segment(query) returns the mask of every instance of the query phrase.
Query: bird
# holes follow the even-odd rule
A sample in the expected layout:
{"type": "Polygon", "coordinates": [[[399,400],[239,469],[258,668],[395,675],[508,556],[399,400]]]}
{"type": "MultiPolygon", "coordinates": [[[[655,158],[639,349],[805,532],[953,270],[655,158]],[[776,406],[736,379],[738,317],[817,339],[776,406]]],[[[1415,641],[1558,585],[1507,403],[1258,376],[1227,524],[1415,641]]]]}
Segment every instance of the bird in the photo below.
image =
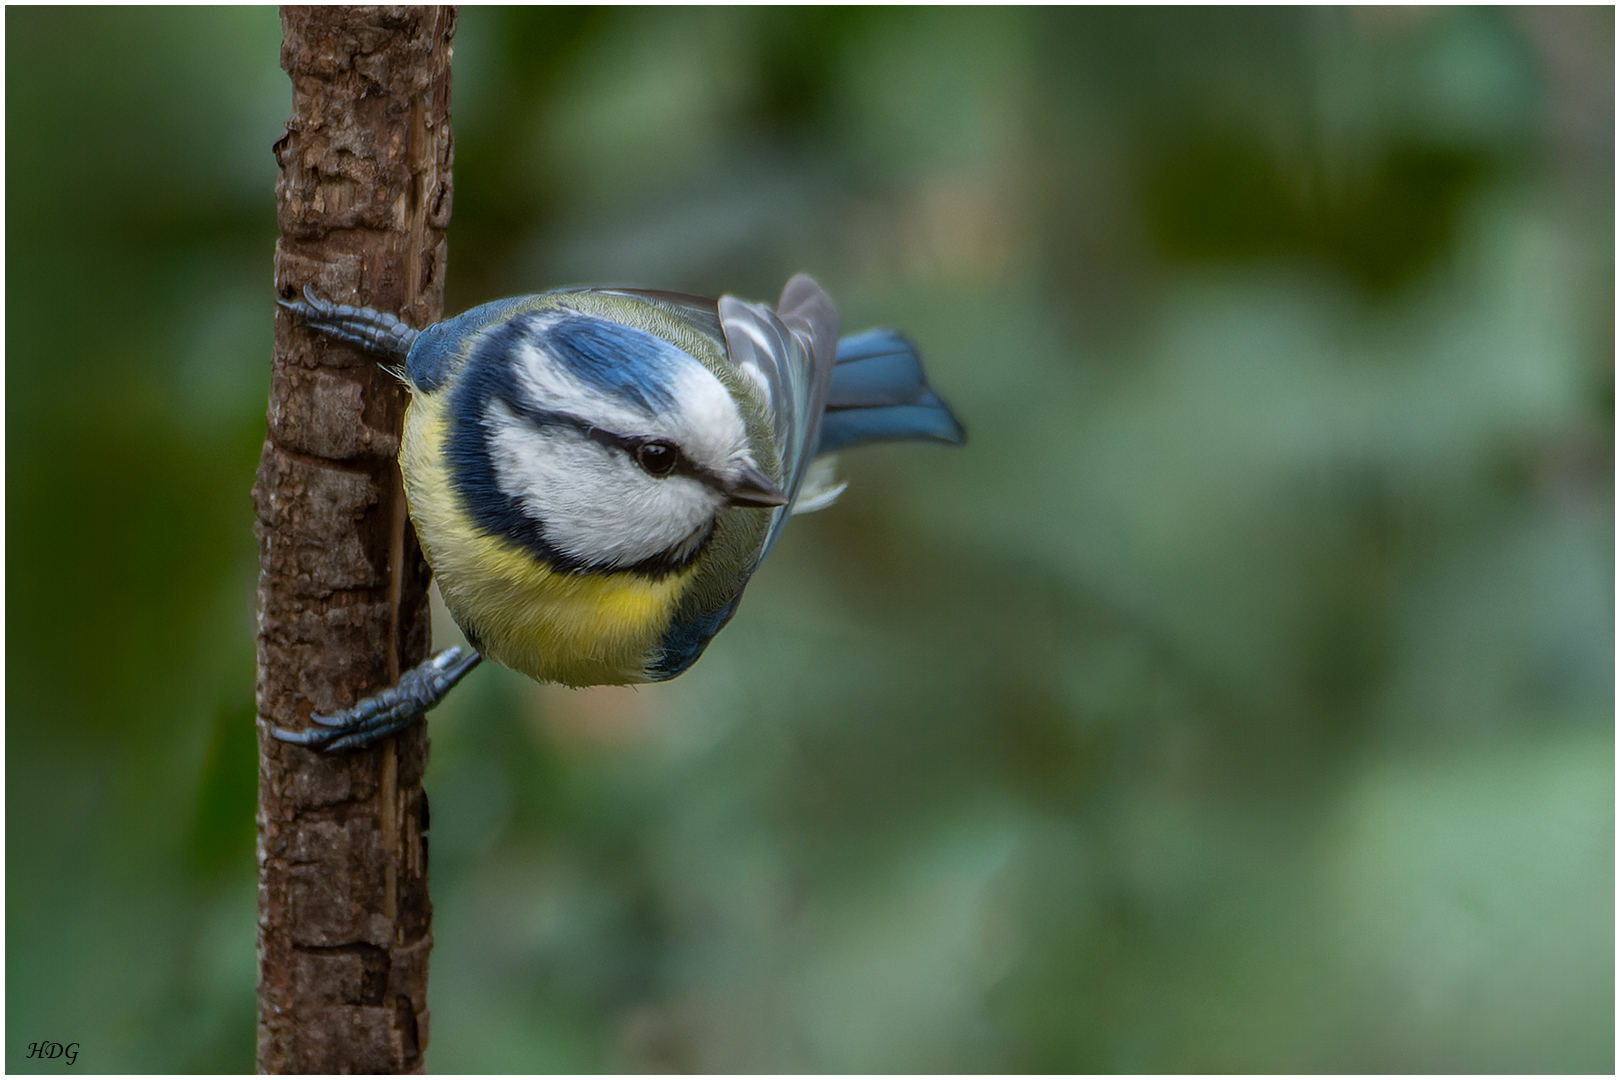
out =
{"type": "Polygon", "coordinates": [[[963,425],[928,384],[916,348],[896,329],[873,329],[841,339],[834,302],[809,275],[797,274],[786,283],[775,305],[635,287],[566,288],[485,303],[419,331],[387,311],[324,300],[307,284],[300,299],[278,297],[279,304],[313,329],[379,356],[410,391],[398,458],[409,514],[446,606],[472,648],[449,647],[403,674],[398,683],[296,730],[270,725],[272,736],[322,752],[351,751],[370,745],[416,722],[485,658],[541,681],[576,687],[665,681],[686,672],[737,610],[744,589],[794,514],[825,508],[848,486],[834,481],[833,452],[885,439],[964,443],[963,425]]]}

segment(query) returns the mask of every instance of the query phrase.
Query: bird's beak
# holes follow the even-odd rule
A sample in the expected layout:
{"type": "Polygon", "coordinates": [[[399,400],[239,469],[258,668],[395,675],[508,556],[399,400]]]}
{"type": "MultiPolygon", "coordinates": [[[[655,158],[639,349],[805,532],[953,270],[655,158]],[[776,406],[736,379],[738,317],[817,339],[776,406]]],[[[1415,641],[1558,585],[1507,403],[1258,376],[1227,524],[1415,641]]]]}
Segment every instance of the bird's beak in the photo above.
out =
{"type": "Polygon", "coordinates": [[[725,489],[728,500],[732,505],[755,507],[772,507],[785,505],[788,501],[787,495],[754,465],[745,465],[725,489]]]}

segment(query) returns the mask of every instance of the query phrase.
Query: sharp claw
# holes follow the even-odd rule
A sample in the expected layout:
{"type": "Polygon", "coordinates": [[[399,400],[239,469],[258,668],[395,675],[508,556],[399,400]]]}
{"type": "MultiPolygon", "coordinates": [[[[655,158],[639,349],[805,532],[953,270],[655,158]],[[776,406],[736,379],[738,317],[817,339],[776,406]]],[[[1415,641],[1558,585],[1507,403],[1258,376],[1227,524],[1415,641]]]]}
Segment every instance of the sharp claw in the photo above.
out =
{"type": "Polygon", "coordinates": [[[329,305],[318,297],[310,284],[306,283],[302,291],[303,300],[290,300],[279,297],[276,300],[277,304],[308,320],[312,317],[324,316],[329,305]]]}
{"type": "Polygon", "coordinates": [[[300,730],[289,730],[273,725],[269,725],[269,730],[273,737],[280,741],[306,746],[315,745],[331,738],[331,734],[316,728],[308,728],[300,730]]]}
{"type": "Polygon", "coordinates": [[[314,724],[329,728],[345,728],[355,723],[369,718],[369,714],[365,711],[365,707],[370,705],[370,701],[366,701],[351,710],[338,712],[333,714],[321,714],[311,713],[310,720],[314,724]]]}
{"type": "Polygon", "coordinates": [[[394,734],[407,727],[418,718],[412,717],[408,722],[389,726],[372,731],[360,731],[340,738],[320,748],[322,752],[331,753],[356,748],[361,748],[394,734]]]}

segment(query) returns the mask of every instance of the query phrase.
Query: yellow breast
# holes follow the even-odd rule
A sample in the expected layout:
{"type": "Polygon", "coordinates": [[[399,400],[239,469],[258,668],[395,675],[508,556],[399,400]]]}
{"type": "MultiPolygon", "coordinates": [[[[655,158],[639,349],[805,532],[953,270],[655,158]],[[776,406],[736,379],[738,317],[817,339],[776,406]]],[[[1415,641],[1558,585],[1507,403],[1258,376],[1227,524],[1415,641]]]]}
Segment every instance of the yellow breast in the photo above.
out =
{"type": "Polygon", "coordinates": [[[673,574],[655,581],[631,574],[586,575],[557,572],[505,539],[485,535],[472,523],[451,483],[443,448],[447,427],[442,396],[415,391],[405,419],[400,460],[412,520],[449,609],[466,632],[477,639],[486,657],[540,680],[576,686],[648,682],[647,668],[666,630],[691,571],[673,574]]]}

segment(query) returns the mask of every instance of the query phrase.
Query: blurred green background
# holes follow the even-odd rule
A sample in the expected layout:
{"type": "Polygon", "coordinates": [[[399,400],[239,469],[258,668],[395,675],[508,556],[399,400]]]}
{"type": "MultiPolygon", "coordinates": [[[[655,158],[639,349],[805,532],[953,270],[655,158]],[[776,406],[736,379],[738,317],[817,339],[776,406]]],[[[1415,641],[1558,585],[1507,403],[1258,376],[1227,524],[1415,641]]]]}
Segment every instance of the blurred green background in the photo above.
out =
{"type": "MultiPolygon", "coordinates": [[[[812,271],[840,303],[846,328],[903,326],[971,431],[965,451],[903,445],[845,454],[849,491],[837,507],[796,521],[701,664],[660,688],[567,692],[485,669],[432,718],[433,1070],[1613,1071],[1614,1059],[1613,9],[464,9],[455,43],[455,197],[447,310],[569,282],[620,281],[770,299],[792,271],[812,271]]],[[[28,1071],[27,1041],[80,1041],[79,1070],[251,1070],[254,1033],[253,478],[271,353],[274,142],[291,105],[274,9],[6,9],[7,1069],[28,1071]]]]}

